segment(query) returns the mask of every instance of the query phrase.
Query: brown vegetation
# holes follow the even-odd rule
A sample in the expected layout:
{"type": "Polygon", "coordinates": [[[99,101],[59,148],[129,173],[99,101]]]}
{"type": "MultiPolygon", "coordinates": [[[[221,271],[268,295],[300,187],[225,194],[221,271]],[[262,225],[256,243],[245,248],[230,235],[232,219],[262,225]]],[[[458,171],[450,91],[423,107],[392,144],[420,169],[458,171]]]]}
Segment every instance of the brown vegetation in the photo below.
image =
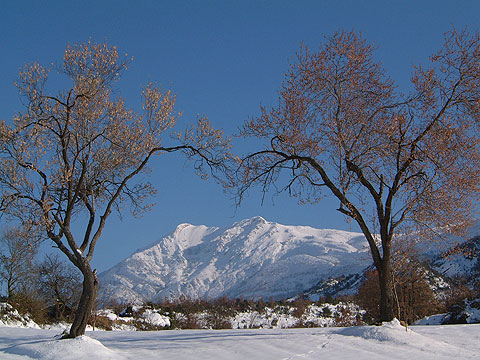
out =
{"type": "MultiPolygon", "coordinates": [[[[396,312],[395,316],[400,320],[404,321],[409,324],[428,315],[436,314],[443,309],[422,273],[424,269],[410,266],[405,272],[395,271],[394,293],[395,299],[396,312]]],[[[365,280],[360,287],[356,300],[361,307],[367,311],[366,317],[366,321],[370,323],[374,323],[380,320],[380,291],[378,283],[378,274],[376,270],[368,272],[365,280]]]]}

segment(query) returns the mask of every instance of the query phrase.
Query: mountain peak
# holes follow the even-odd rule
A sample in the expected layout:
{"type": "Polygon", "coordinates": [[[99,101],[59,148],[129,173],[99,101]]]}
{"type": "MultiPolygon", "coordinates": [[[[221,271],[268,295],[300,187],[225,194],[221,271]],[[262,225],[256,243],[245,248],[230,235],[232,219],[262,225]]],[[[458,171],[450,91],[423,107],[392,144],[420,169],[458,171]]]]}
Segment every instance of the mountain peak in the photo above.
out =
{"type": "Polygon", "coordinates": [[[269,222],[267,220],[260,216],[254,216],[254,217],[247,219],[242,220],[234,224],[234,226],[238,226],[243,227],[251,225],[261,225],[266,224],[269,222]]]}
{"type": "Polygon", "coordinates": [[[267,223],[267,220],[261,216],[255,216],[250,219],[251,222],[260,223],[267,223]]]}
{"type": "Polygon", "coordinates": [[[177,226],[175,229],[174,233],[176,233],[180,232],[185,229],[192,226],[195,226],[189,223],[182,223],[178,225],[177,226]]]}

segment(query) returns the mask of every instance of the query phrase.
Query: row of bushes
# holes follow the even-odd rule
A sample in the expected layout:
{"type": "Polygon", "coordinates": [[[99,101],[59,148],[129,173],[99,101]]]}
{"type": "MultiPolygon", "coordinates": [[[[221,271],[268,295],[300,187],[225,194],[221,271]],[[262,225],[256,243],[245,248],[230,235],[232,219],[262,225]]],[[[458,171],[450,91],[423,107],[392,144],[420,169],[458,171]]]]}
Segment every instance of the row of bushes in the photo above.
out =
{"type": "Polygon", "coordinates": [[[96,326],[107,330],[116,329],[123,329],[128,325],[138,330],[185,329],[275,328],[302,327],[337,326],[347,326],[363,324],[362,318],[364,313],[360,308],[352,303],[344,303],[330,304],[315,302],[300,298],[294,301],[257,301],[241,299],[230,299],[223,297],[212,301],[200,300],[194,300],[183,298],[173,301],[164,301],[155,304],[149,303],[142,306],[130,306],[124,307],[119,305],[100,311],[96,317],[96,326]]]}

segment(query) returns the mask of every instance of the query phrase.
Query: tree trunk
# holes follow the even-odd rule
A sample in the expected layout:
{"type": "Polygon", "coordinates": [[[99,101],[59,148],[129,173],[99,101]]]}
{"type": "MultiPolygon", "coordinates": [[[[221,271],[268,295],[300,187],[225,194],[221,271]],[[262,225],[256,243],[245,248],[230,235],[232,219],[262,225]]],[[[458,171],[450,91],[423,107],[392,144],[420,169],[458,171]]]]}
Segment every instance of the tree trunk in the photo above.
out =
{"type": "Polygon", "coordinates": [[[395,317],[395,305],[393,285],[392,267],[389,259],[383,259],[380,268],[377,269],[379,275],[380,299],[380,317],[378,320],[382,322],[387,322],[392,321],[395,317]]]}
{"type": "Polygon", "coordinates": [[[63,338],[74,338],[78,336],[84,335],[89,317],[93,310],[98,288],[98,280],[95,272],[92,272],[89,264],[84,264],[84,269],[80,269],[84,277],[83,284],[82,294],[76,311],[74,320],[69,333],[63,338]]]}

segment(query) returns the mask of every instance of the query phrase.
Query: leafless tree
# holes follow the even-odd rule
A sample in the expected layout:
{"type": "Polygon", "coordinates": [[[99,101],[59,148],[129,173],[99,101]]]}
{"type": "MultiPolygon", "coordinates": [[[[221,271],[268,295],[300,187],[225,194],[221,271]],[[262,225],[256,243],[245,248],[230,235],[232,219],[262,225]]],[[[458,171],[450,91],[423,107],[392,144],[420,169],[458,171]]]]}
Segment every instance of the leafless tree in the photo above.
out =
{"type": "Polygon", "coordinates": [[[180,151],[194,160],[194,167],[200,175],[207,175],[212,170],[221,170],[229,150],[229,141],[204,118],[199,119],[197,124],[187,127],[183,133],[170,133],[180,115],[174,110],[175,96],[169,91],[164,92],[154,84],[148,84],[142,91],[143,111],[137,112],[127,108],[123,98],[116,95],[114,88],[116,81],[127,67],[129,59],[118,54],[117,48],[90,42],[68,46],[64,54],[63,61],[55,70],[72,84],[64,91],[53,92],[47,81],[50,70],[36,63],[24,67],[16,84],[26,106],[25,111],[15,116],[12,125],[0,122],[0,143],[1,149],[0,181],[2,193],[2,205],[12,217],[33,219],[43,227],[44,232],[80,271],[83,276],[83,290],[68,337],[75,337],[83,334],[96,297],[98,282],[95,271],[90,266],[96,245],[100,238],[106,221],[114,209],[120,211],[129,203],[134,214],[147,210],[151,205],[145,201],[155,192],[152,185],[137,175],[148,172],[148,165],[153,156],[180,151]],[[74,231],[72,225],[75,221],[77,225],[84,224],[83,231],[74,231]]]}
{"type": "Polygon", "coordinates": [[[400,94],[380,63],[374,60],[374,46],[353,32],[339,32],[327,38],[317,51],[302,47],[286,75],[279,93],[279,105],[270,109],[261,108],[261,115],[246,122],[240,135],[261,139],[262,148],[240,159],[236,182],[240,202],[245,192],[253,185],[260,185],[266,193],[272,185],[279,191],[285,190],[303,202],[319,202],[327,192],[339,200],[338,211],[357,224],[367,239],[379,279],[381,304],[380,319],[389,322],[395,315],[391,259],[391,249],[393,238],[414,231],[420,239],[429,228],[453,232],[467,225],[474,215],[474,208],[479,195],[480,173],[479,138],[475,127],[480,117],[480,34],[453,30],[446,33],[443,48],[431,57],[431,65],[414,67],[411,80],[412,88],[408,95],[400,94]]]}
{"type": "Polygon", "coordinates": [[[81,281],[81,277],[79,271],[72,265],[61,260],[57,254],[47,254],[42,262],[38,266],[38,277],[37,281],[39,289],[47,305],[55,309],[55,315],[58,319],[63,320],[70,316],[81,295],[81,289],[78,285],[81,281]]]}
{"type": "Polygon", "coordinates": [[[5,283],[7,290],[7,296],[10,301],[17,293],[27,291],[30,286],[34,281],[33,278],[35,271],[34,259],[37,252],[41,240],[31,226],[17,226],[6,230],[0,240],[0,280],[5,283]]]}

